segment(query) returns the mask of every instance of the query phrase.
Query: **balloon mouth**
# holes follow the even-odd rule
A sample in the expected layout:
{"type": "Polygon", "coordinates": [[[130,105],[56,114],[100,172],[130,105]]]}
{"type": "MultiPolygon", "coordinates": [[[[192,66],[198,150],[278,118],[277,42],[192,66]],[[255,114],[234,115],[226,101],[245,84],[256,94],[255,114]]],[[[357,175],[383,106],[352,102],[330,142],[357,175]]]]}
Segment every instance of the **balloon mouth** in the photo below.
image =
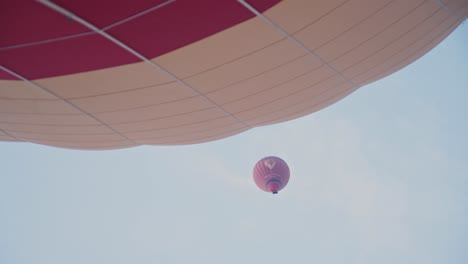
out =
{"type": "Polygon", "coordinates": [[[271,180],[267,182],[266,186],[268,191],[274,193],[272,194],[277,194],[278,192],[281,188],[281,182],[278,180],[271,180]]]}

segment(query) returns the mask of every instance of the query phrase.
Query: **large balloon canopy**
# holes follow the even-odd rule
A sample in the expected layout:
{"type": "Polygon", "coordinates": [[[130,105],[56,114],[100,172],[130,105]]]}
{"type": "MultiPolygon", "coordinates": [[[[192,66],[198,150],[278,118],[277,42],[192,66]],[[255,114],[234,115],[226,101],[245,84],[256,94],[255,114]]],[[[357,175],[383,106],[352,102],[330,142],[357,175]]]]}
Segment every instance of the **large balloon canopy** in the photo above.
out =
{"type": "Polygon", "coordinates": [[[272,124],[304,116],[334,103],[364,85],[384,77],[411,63],[429,51],[451,33],[468,16],[468,0],[244,0],[143,0],[139,1],[121,0],[85,0],[27,1],[3,0],[0,5],[0,141],[23,141],[69,148],[90,149],[120,148],[146,144],[155,145],[192,144],[224,138],[258,126],[272,124]]]}

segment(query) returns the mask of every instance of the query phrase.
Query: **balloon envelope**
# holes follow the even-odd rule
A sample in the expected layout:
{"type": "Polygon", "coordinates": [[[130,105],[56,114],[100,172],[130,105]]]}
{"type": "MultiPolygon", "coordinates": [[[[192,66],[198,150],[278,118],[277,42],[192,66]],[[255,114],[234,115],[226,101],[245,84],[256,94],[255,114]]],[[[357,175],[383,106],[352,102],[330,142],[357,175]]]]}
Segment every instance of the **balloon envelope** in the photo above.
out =
{"type": "Polygon", "coordinates": [[[280,158],[272,156],[264,158],[257,162],[254,168],[253,173],[253,177],[256,184],[260,189],[267,192],[271,192],[275,194],[284,188],[287,184],[289,180],[290,174],[289,168],[286,162],[280,158]]]}
{"type": "Polygon", "coordinates": [[[424,1],[420,0],[304,0],[290,1],[268,0],[248,0],[249,10],[242,1],[228,0],[179,1],[84,0],[28,1],[2,0],[0,15],[7,23],[0,23],[0,141],[20,141],[77,149],[112,149],[143,145],[176,145],[206,142],[231,136],[255,127],[278,123],[313,113],[338,101],[362,86],[382,78],[408,65],[432,49],[461,24],[468,13],[467,0],[424,1]]]}

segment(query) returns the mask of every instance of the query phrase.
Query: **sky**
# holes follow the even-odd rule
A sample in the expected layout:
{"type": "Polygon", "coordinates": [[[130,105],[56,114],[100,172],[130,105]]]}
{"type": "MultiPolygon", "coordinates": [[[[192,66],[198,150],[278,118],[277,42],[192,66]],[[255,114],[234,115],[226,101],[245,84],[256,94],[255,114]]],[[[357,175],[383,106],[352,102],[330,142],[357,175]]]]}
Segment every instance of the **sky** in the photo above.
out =
{"type": "Polygon", "coordinates": [[[256,128],[235,136],[213,142],[186,146],[146,146],[110,151],[85,151],[64,149],[25,143],[0,143],[0,264],[33,264],[208,263],[325,263],[329,264],[356,263],[388,264],[421,263],[468,264],[468,26],[463,24],[438,46],[420,59],[396,73],[360,89],[332,106],[302,118],[279,124],[256,128]],[[259,190],[252,180],[252,168],[258,160],[267,155],[281,156],[290,166],[291,178],[287,187],[276,196],[259,190]]]}

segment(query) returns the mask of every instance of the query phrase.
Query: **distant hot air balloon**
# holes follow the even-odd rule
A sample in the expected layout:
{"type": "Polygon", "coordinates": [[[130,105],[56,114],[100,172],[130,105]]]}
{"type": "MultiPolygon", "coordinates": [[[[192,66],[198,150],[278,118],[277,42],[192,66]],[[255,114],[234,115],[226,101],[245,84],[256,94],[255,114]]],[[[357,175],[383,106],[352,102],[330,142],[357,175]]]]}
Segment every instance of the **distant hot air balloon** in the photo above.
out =
{"type": "Polygon", "coordinates": [[[280,158],[272,156],[268,156],[258,161],[254,168],[253,173],[253,177],[256,184],[260,189],[267,192],[271,192],[275,194],[286,186],[289,180],[290,173],[289,168],[286,162],[280,158]]]}

